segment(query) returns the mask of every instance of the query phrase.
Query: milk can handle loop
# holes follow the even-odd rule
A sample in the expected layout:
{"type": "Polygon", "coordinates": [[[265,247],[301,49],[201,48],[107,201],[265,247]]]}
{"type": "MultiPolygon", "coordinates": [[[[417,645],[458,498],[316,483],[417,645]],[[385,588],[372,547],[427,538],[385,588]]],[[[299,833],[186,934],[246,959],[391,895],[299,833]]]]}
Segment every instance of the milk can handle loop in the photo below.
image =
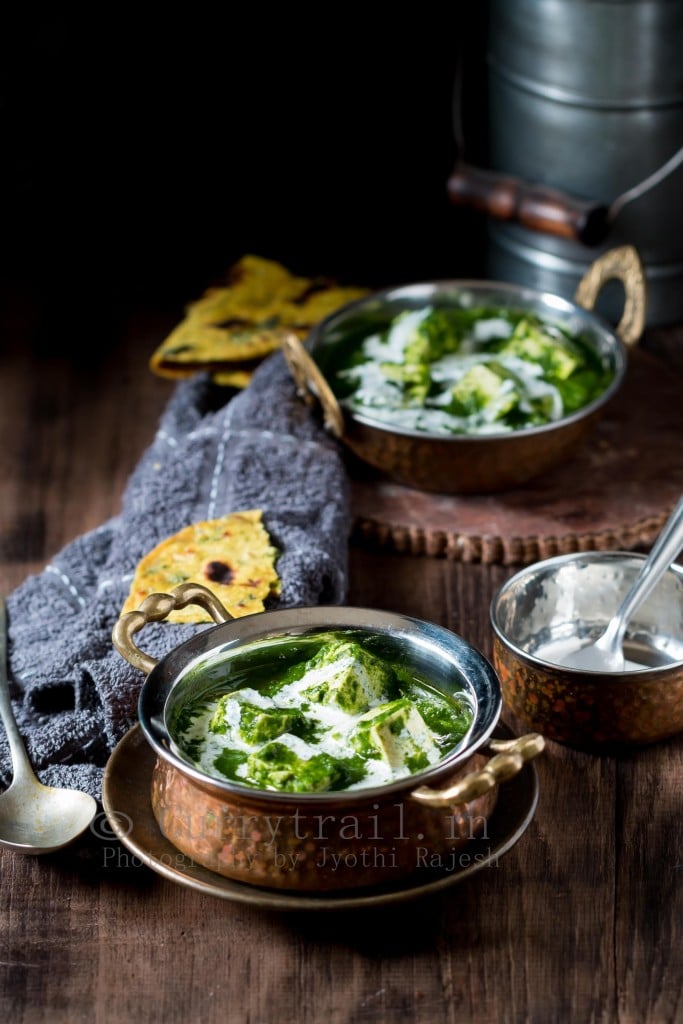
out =
{"type": "Polygon", "coordinates": [[[157,663],[155,659],[141,650],[133,641],[133,635],[150,622],[163,620],[173,611],[191,604],[196,604],[204,608],[217,623],[225,622],[233,618],[215,595],[201,584],[185,583],[175,588],[171,593],[154,593],[145,598],[139,608],[120,617],[113,628],[112,641],[116,649],[129,663],[148,675],[157,663]]]}
{"type": "Polygon", "coordinates": [[[598,296],[607,281],[614,279],[622,281],[625,293],[625,302],[622,317],[615,330],[617,334],[626,345],[635,345],[644,331],[647,303],[647,291],[644,268],[637,251],[633,246],[625,245],[607,251],[595,260],[588,269],[579,283],[574,296],[576,303],[586,309],[592,311],[598,296]]]}

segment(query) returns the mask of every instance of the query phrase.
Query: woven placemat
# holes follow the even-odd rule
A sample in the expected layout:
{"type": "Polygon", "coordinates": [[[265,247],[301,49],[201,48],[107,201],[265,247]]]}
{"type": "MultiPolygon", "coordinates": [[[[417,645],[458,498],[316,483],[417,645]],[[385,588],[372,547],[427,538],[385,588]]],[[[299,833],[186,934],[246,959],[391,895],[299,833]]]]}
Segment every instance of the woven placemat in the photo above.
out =
{"type": "Polygon", "coordinates": [[[622,388],[592,432],[563,464],[521,488],[492,495],[439,495],[415,490],[386,479],[368,469],[350,466],[352,493],[352,536],[353,542],[418,555],[494,564],[524,564],[567,552],[614,549],[633,550],[648,549],[683,491],[683,379],[651,353],[638,349],[629,352],[629,365],[622,388]]]}

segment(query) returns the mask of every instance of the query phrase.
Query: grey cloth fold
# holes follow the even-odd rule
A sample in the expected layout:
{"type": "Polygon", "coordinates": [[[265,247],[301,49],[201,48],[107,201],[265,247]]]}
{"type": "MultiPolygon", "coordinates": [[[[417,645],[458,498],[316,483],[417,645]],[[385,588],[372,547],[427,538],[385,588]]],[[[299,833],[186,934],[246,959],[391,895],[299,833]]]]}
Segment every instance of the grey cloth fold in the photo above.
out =
{"type": "MultiPolygon", "coordinates": [[[[348,482],[339,448],[297,395],[282,355],[278,352],[263,362],[246,390],[236,394],[213,385],[206,374],[178,383],[159,422],[155,437],[132,473],[123,496],[120,514],[66,546],[40,574],[29,577],[7,598],[10,676],[13,703],[30,758],[43,782],[86,790],[99,799],[104,765],[111,750],[137,719],[137,700],[143,677],[112,646],[111,631],[125,601],[137,562],[161,540],[194,522],[252,508],[262,508],[264,524],[280,554],[276,565],[283,589],[273,608],[342,603],[346,599],[348,537],[350,520],[348,482]]],[[[140,640],[144,650],[157,659],[207,625],[157,623],[146,626],[140,640]]],[[[0,786],[11,782],[11,761],[4,732],[0,738],[0,786]]]]}

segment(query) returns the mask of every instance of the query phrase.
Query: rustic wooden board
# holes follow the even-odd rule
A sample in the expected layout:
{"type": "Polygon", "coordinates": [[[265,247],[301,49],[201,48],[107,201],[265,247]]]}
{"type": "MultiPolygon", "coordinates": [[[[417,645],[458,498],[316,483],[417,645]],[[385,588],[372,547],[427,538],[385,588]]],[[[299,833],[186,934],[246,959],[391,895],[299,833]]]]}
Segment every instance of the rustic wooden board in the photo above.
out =
{"type": "Polygon", "coordinates": [[[354,541],[403,552],[468,562],[523,564],[558,554],[584,550],[636,550],[650,545],[683,490],[683,378],[646,350],[632,351],[623,387],[594,430],[566,462],[526,486],[499,494],[451,496],[417,491],[355,466],[351,467],[353,534],[354,541]]]}

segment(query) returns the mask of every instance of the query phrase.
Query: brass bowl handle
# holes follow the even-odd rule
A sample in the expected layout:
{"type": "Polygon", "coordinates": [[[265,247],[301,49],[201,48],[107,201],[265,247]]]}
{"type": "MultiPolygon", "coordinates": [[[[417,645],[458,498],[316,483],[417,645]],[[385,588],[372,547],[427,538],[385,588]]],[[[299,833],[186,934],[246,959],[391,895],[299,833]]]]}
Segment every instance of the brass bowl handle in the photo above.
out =
{"type": "Polygon", "coordinates": [[[297,335],[288,331],[281,344],[284,357],[296,385],[298,394],[311,406],[316,398],[322,409],[325,427],[337,438],[341,438],[344,432],[344,419],[339,403],[321,372],[297,335]]]}
{"type": "Polygon", "coordinates": [[[636,249],[630,245],[624,245],[607,251],[595,260],[588,269],[579,283],[574,296],[576,303],[589,311],[593,310],[599,293],[607,281],[614,279],[622,281],[625,292],[625,302],[622,317],[615,330],[617,334],[626,345],[635,345],[644,331],[647,303],[647,290],[644,267],[636,249]]]}
{"type": "Polygon", "coordinates": [[[446,807],[465,804],[483,795],[500,783],[515,776],[526,763],[541,753],[545,745],[543,737],[535,732],[512,740],[489,740],[488,747],[495,755],[484,768],[470,773],[452,785],[442,790],[424,786],[415,790],[410,794],[411,798],[424,805],[432,807],[446,807]]]}
{"type": "Polygon", "coordinates": [[[112,641],[116,649],[129,663],[148,675],[157,663],[155,659],[141,650],[133,641],[133,635],[143,628],[148,622],[163,620],[173,611],[193,603],[203,607],[212,617],[216,623],[226,622],[234,618],[224,607],[218,598],[210,591],[199,583],[184,583],[175,588],[171,593],[154,593],[145,598],[139,609],[125,614],[118,619],[112,631],[112,641]]]}

